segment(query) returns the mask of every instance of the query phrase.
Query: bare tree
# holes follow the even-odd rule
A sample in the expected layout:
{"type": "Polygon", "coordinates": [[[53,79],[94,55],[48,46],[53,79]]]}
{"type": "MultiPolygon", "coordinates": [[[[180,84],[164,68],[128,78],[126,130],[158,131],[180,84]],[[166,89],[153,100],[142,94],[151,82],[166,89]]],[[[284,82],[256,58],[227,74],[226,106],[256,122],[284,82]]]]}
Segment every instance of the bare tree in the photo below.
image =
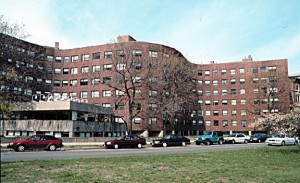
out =
{"type": "Polygon", "coordinates": [[[45,78],[48,78],[47,72],[45,72],[46,66],[44,55],[46,51],[44,47],[38,45],[32,44],[22,40],[29,36],[24,29],[24,24],[16,23],[11,23],[2,16],[0,16],[0,58],[1,62],[0,69],[1,67],[0,82],[1,82],[0,95],[1,111],[2,119],[8,118],[11,110],[9,105],[13,102],[18,102],[31,101],[32,95],[38,93],[42,93],[49,90],[49,86],[44,85],[45,78]]]}
{"type": "Polygon", "coordinates": [[[149,96],[146,101],[150,104],[150,115],[156,114],[162,118],[163,124],[163,136],[167,133],[168,124],[173,125],[171,122],[187,114],[191,115],[191,111],[195,108],[197,100],[197,93],[195,89],[196,87],[195,73],[193,71],[193,65],[186,60],[182,55],[174,53],[163,54],[163,55],[159,62],[152,66],[151,70],[149,70],[148,82],[146,82],[149,90],[149,96]]]}

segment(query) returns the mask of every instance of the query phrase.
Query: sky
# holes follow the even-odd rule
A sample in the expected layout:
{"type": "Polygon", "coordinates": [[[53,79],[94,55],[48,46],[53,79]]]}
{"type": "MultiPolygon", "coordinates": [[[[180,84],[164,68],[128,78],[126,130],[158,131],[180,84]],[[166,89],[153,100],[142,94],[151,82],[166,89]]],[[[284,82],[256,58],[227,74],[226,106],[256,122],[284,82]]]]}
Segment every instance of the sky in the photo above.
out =
{"type": "Polygon", "coordinates": [[[26,40],[37,44],[54,47],[55,42],[59,42],[61,49],[73,48],[111,43],[120,35],[130,35],[138,41],[142,41],[161,44],[178,49],[191,63],[206,64],[212,61],[220,63],[239,61],[251,54],[253,61],[279,59],[288,59],[289,74],[300,73],[300,0],[193,0],[89,0],[0,0],[0,14],[12,22],[21,22],[25,24],[25,30],[31,35],[26,40]]]}

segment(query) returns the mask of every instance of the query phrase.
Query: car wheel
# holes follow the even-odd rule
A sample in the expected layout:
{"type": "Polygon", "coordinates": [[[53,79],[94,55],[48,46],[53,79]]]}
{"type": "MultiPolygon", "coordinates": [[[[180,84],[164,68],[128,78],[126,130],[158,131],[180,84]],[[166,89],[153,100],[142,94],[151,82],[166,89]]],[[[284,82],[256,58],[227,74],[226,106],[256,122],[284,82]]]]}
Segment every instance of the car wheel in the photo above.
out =
{"type": "Polygon", "coordinates": [[[235,140],[232,140],[232,144],[235,144],[235,140]]]}
{"type": "Polygon", "coordinates": [[[114,144],[114,148],[117,149],[119,148],[118,144],[114,144]]]}
{"type": "Polygon", "coordinates": [[[137,144],[138,149],[139,148],[142,148],[142,144],[137,144]]]}
{"type": "Polygon", "coordinates": [[[222,145],[223,144],[223,140],[220,139],[218,142],[218,144],[222,145]]]}
{"type": "Polygon", "coordinates": [[[248,142],[247,138],[245,141],[244,139],[244,143],[248,143],[248,142]]]}
{"type": "Polygon", "coordinates": [[[166,142],[165,141],[162,145],[164,146],[162,147],[167,147],[168,146],[166,142]]]}
{"type": "Polygon", "coordinates": [[[259,138],[258,143],[261,143],[261,140],[259,138]]]}
{"type": "Polygon", "coordinates": [[[205,143],[205,145],[210,145],[210,141],[208,140],[206,140],[205,143]]]}
{"type": "Polygon", "coordinates": [[[285,146],[285,141],[282,141],[281,144],[283,146],[285,146]]]}
{"type": "Polygon", "coordinates": [[[25,146],[24,145],[20,145],[17,147],[17,151],[20,152],[24,152],[25,150],[25,146]]]}
{"type": "Polygon", "coordinates": [[[49,146],[49,150],[51,151],[55,151],[56,150],[56,146],[52,144],[52,145],[49,146]]]}
{"type": "Polygon", "coordinates": [[[182,146],[185,147],[186,146],[186,142],[182,142],[182,146]]]}

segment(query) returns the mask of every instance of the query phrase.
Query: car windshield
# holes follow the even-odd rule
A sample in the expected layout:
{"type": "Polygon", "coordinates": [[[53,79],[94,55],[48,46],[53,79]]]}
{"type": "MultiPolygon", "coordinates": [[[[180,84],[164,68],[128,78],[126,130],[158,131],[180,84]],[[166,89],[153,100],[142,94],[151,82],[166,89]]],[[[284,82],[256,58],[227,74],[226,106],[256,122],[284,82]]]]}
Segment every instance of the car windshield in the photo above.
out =
{"type": "Polygon", "coordinates": [[[207,135],[213,134],[212,133],[212,131],[206,131],[202,134],[207,135]]]}
{"type": "Polygon", "coordinates": [[[237,135],[235,134],[231,134],[227,137],[235,137],[237,135]]]}
{"type": "Polygon", "coordinates": [[[167,135],[162,138],[164,139],[170,139],[171,137],[171,135],[167,135]]]}
{"type": "Polygon", "coordinates": [[[274,137],[277,138],[284,138],[286,136],[283,134],[275,134],[274,137]]]}
{"type": "Polygon", "coordinates": [[[263,136],[263,134],[254,134],[253,137],[258,137],[263,136]]]}

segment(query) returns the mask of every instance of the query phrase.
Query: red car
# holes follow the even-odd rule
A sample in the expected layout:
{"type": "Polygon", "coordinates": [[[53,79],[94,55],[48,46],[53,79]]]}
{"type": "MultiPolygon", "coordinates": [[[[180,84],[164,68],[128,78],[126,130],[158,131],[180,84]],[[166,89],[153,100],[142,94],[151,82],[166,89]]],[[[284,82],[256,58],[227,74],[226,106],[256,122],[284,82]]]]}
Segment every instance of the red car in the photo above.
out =
{"type": "Polygon", "coordinates": [[[109,148],[113,148],[117,149],[121,147],[133,147],[142,148],[143,145],[146,145],[146,140],[145,138],[134,135],[126,135],[124,136],[116,139],[110,140],[105,142],[105,147],[109,148]]]}
{"type": "Polygon", "coordinates": [[[43,149],[45,150],[54,151],[58,148],[64,147],[63,146],[62,141],[63,140],[50,135],[34,135],[29,138],[30,139],[22,140],[16,140],[8,144],[7,148],[9,148],[13,149],[18,152],[22,152],[26,150],[33,149],[43,149]]]}

